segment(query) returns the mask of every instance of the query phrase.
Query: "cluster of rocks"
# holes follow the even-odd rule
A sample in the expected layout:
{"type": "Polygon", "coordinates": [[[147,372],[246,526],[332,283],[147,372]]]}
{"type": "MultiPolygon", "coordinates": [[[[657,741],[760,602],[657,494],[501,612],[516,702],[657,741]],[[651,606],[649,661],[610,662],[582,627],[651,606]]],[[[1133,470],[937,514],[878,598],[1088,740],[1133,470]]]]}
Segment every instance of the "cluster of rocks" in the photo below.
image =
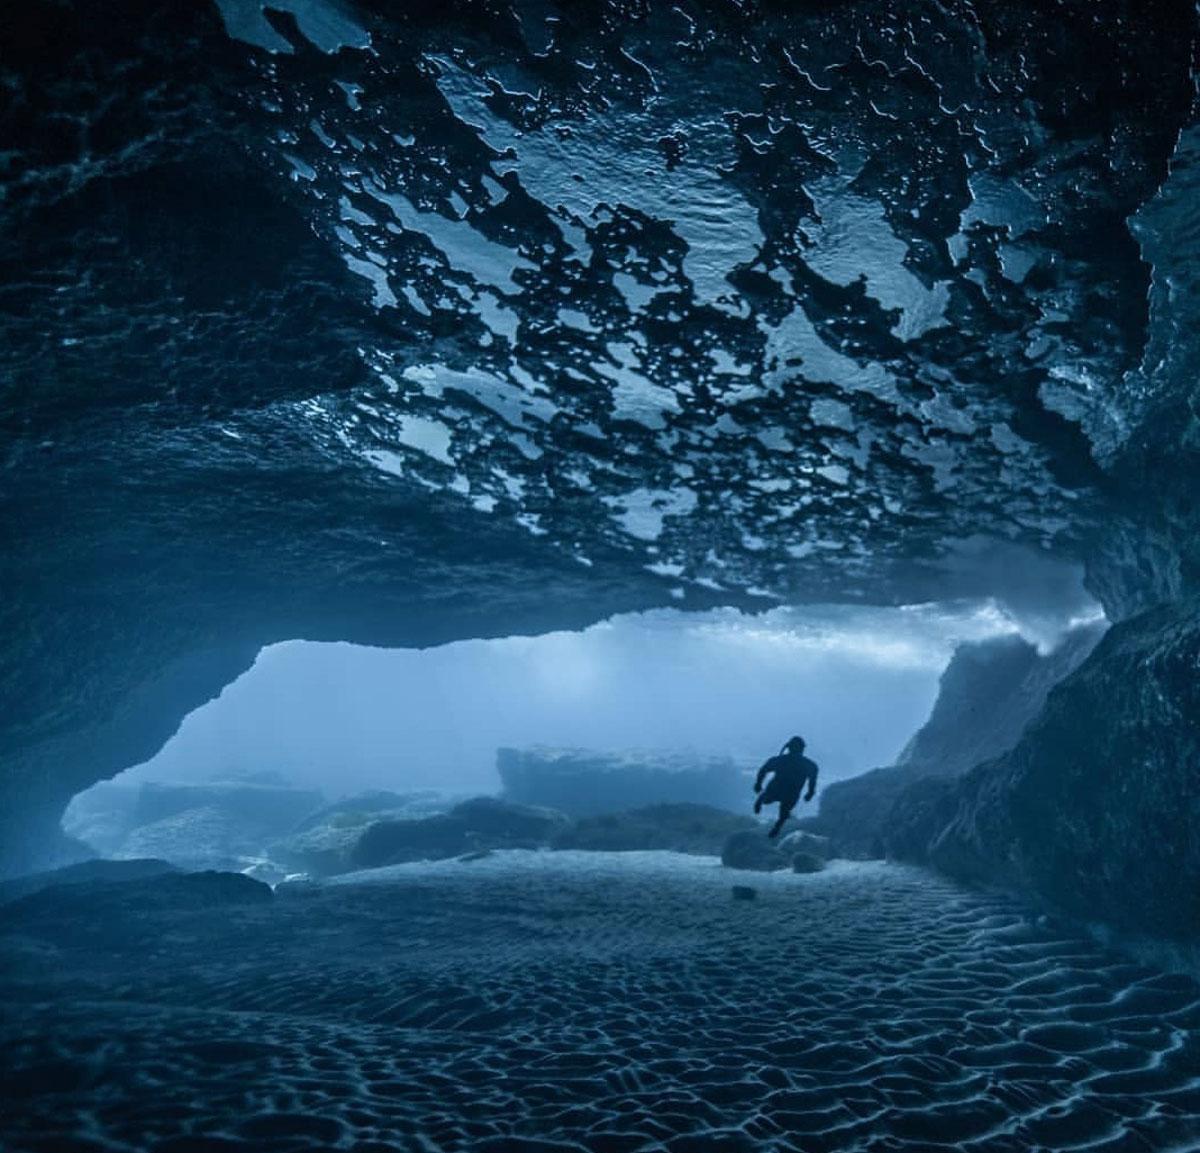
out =
{"type": "Polygon", "coordinates": [[[766,838],[761,827],[732,834],[722,847],[721,860],[726,867],[748,871],[771,872],[789,869],[796,873],[819,873],[835,854],[833,843],[827,838],[805,831],[796,831],[776,841],[766,838]]]}
{"type": "Polygon", "coordinates": [[[75,798],[64,817],[64,830],[95,852],[113,859],[161,859],[187,870],[244,870],[264,861],[268,844],[294,830],[301,821],[326,804],[320,791],[298,788],[272,773],[261,773],[194,783],[148,782],[132,786],[115,782],[101,784],[75,798]]]}
{"type": "MultiPolygon", "coordinates": [[[[477,797],[457,804],[448,811],[418,818],[373,820],[349,832],[338,853],[311,861],[310,873],[325,874],[426,860],[469,858],[498,849],[578,850],[612,852],[659,850],[720,857],[728,867],[761,871],[795,867],[797,871],[816,871],[833,849],[827,839],[800,833],[777,844],[766,839],[765,826],[751,817],[696,803],[665,803],[574,819],[549,807],[522,805],[498,797],[477,797]]],[[[308,836],[321,836],[328,825],[312,829],[308,836]]]]}
{"type": "MultiPolygon", "coordinates": [[[[793,868],[797,871],[816,871],[834,850],[829,839],[799,832],[774,843],[766,838],[766,826],[751,817],[695,803],[668,803],[574,819],[547,807],[519,805],[497,797],[477,796],[440,811],[414,812],[403,795],[376,793],[346,799],[310,816],[292,833],[265,846],[266,857],[276,868],[274,874],[244,863],[238,871],[273,881],[294,873],[320,877],[411,862],[474,857],[500,849],[582,850],[599,852],[666,851],[719,857],[730,868],[760,871],[793,868]]],[[[144,863],[130,860],[103,863],[138,868],[144,863]]],[[[164,869],[177,867],[175,862],[158,862],[164,869]]]]}
{"type": "MultiPolygon", "coordinates": [[[[233,871],[273,883],[296,874],[321,877],[415,861],[470,857],[501,849],[581,850],[607,852],[659,850],[718,857],[735,869],[815,871],[832,850],[829,840],[809,835],[803,846],[793,837],[778,843],[767,840],[764,825],[750,815],[717,805],[670,799],[620,806],[622,799],[688,795],[702,779],[729,802],[746,805],[746,783],[732,762],[714,760],[688,770],[685,756],[674,762],[660,754],[647,766],[634,755],[621,756],[579,752],[550,756],[544,750],[525,754],[524,766],[556,764],[558,768],[525,776],[526,788],[537,778],[547,790],[562,789],[574,800],[570,814],[550,805],[520,803],[506,796],[479,796],[458,801],[438,793],[367,792],[329,803],[318,792],[293,788],[280,779],[266,778],[184,784],[100,785],[77,799],[66,818],[67,831],[109,859],[104,865],[131,870],[130,879],[146,868],[233,871]],[[598,769],[596,797],[584,802],[586,771],[602,763],[609,767],[598,769]]],[[[502,752],[500,761],[510,767],[516,762],[502,752]]],[[[85,875],[101,861],[80,867],[85,875]]]]}

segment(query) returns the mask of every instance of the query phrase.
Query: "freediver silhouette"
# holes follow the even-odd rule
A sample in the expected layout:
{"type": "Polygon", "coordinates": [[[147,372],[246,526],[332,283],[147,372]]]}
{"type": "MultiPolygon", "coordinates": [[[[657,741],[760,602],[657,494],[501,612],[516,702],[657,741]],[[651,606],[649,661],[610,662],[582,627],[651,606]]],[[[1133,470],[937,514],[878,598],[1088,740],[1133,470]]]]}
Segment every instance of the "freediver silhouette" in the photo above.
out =
{"type": "Polygon", "coordinates": [[[815,762],[803,755],[806,741],[795,735],[785,743],[780,753],[768,759],[759,770],[754,785],[754,790],[757,795],[754,805],[755,814],[760,813],[763,805],[779,802],[779,816],[768,833],[768,837],[776,838],[800,798],[801,791],[807,783],[804,801],[810,802],[814,796],[819,769],[815,762]],[[763,789],[763,780],[772,773],[772,780],[763,789]]]}

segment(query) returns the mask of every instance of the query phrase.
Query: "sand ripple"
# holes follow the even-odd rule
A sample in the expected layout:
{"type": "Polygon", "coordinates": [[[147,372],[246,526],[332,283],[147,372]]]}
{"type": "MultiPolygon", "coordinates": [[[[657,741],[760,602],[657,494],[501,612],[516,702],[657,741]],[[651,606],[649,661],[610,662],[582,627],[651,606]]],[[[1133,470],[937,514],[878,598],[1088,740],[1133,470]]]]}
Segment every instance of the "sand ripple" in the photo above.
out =
{"type": "Polygon", "coordinates": [[[883,865],[838,865],[822,875],[756,877],[757,901],[732,901],[730,875],[708,860],[657,855],[516,854],[473,862],[401,867],[278,898],[272,907],[145,918],[78,943],[79,930],[42,922],[12,927],[0,941],[0,1106],[6,1149],[277,1153],[314,1149],[578,1153],[719,1153],[726,1150],[871,1151],[1185,1150],[1200,1147],[1200,988],[1129,963],[1009,902],[970,894],[924,873],[883,865]]]}

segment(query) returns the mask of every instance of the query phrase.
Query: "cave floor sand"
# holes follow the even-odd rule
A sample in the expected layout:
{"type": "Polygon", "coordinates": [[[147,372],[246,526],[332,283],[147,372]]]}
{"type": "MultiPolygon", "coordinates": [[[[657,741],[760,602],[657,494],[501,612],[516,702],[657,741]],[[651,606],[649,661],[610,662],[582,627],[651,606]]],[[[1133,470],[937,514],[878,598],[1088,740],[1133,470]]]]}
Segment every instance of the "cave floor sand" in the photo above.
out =
{"type": "Polygon", "coordinates": [[[657,854],[570,854],[499,853],[485,859],[397,867],[280,894],[270,906],[146,915],[125,924],[10,926],[0,946],[0,1145],[11,1150],[241,1151],[346,1150],[614,1151],[830,1150],[1179,1150],[1200,1148],[1200,989],[1191,981],[1134,965],[1006,900],[968,892],[919,870],[843,862],[816,876],[732,874],[710,859],[657,854]],[[756,900],[733,900],[732,883],[754,885],[756,900]]]}

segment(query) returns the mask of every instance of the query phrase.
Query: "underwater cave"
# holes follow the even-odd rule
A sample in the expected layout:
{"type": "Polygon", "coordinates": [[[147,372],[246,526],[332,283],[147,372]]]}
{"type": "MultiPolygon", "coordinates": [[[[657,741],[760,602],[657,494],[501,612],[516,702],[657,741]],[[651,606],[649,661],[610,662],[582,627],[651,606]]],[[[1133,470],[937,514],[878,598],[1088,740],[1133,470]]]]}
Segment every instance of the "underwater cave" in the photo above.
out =
{"type": "Polygon", "coordinates": [[[1200,11],[1192,0],[769,3],[764,0],[452,0],[438,5],[367,0],[32,0],[0,10],[0,1033],[0,1147],[26,1153],[263,1151],[637,1153],[743,1150],[1179,1151],[1200,1148],[1200,545],[1200,11]]]}

